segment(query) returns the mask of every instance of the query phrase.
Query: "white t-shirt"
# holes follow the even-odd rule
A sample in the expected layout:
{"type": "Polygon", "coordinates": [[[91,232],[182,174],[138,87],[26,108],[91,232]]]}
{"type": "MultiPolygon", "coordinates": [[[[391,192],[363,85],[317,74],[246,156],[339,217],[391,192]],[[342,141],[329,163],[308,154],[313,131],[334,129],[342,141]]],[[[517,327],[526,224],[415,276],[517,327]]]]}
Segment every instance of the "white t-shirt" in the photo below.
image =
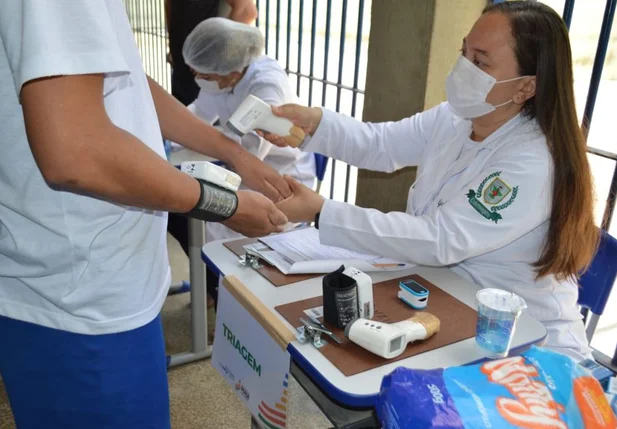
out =
{"type": "Polygon", "coordinates": [[[163,158],[165,154],[154,106],[122,0],[0,0],[0,174],[0,315],[71,332],[89,334],[103,334],[130,330],[145,325],[159,313],[171,279],[166,247],[166,213],[127,207],[72,193],[53,190],[46,184],[34,160],[27,140],[19,97],[22,86],[30,80],[49,76],[104,73],[104,102],[107,114],[115,125],[133,134],[163,158]]]}

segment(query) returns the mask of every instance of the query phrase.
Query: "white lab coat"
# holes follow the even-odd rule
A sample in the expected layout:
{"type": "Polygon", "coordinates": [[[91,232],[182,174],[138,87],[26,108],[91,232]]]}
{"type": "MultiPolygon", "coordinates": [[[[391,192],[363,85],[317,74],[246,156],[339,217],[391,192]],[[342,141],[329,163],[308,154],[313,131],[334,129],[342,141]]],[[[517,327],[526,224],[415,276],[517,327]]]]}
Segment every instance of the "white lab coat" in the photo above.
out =
{"type": "MultiPolygon", "coordinates": [[[[201,91],[194,103],[190,104],[189,109],[203,119],[211,123],[218,119],[223,126],[225,135],[243,145],[247,150],[282,174],[290,175],[310,188],[314,187],[316,173],[314,155],[309,153],[304,153],[294,148],[280,148],[271,144],[254,133],[248,134],[241,138],[224,127],[230,117],[249,94],[256,96],[271,105],[281,105],[287,103],[297,102],[297,98],[290,87],[287,75],[278,62],[266,56],[262,56],[249,66],[245,74],[231,93],[212,94],[201,91]]],[[[206,242],[227,238],[241,237],[241,235],[218,223],[206,223],[206,242]]],[[[248,189],[244,185],[241,189],[248,189]]]]}
{"type": "Polygon", "coordinates": [[[536,280],[532,264],[539,258],[548,230],[552,193],[552,162],[545,138],[535,120],[529,120],[519,115],[508,122],[481,143],[470,140],[471,122],[454,116],[446,102],[436,107],[398,122],[368,124],[324,110],[322,122],[312,138],[303,145],[303,150],[318,152],[362,168],[378,171],[391,172],[407,166],[418,166],[418,179],[409,191],[406,213],[396,212],[386,213],[329,200],[324,205],[320,217],[320,241],[324,243],[430,266],[449,266],[457,273],[483,287],[495,287],[517,293],[527,301],[529,313],[545,324],[548,332],[546,346],[578,359],[591,356],[577,306],[578,290],[575,281],[558,282],[553,275],[536,280]]]}

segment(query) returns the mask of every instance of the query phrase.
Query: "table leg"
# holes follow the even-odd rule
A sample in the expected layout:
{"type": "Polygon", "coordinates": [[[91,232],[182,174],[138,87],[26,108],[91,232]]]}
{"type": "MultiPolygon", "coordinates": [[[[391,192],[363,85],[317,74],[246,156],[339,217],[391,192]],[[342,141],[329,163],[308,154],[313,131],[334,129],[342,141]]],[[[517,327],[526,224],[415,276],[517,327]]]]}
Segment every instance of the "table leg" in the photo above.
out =
{"type": "Polygon", "coordinates": [[[201,258],[201,250],[205,242],[205,223],[200,220],[189,218],[189,261],[190,279],[191,287],[190,291],[191,305],[191,320],[192,346],[190,352],[170,356],[169,367],[180,365],[207,358],[211,356],[213,347],[209,347],[207,341],[208,326],[207,315],[207,301],[205,265],[201,258]]]}
{"type": "Polygon", "coordinates": [[[258,422],[257,421],[252,415],[251,417],[251,424],[250,428],[253,429],[262,429],[258,422]]]}
{"type": "Polygon", "coordinates": [[[330,399],[292,359],[290,370],[291,374],[298,383],[305,391],[323,413],[329,421],[333,424],[335,429],[356,429],[379,428],[380,426],[373,409],[353,409],[344,407],[330,399]]]}

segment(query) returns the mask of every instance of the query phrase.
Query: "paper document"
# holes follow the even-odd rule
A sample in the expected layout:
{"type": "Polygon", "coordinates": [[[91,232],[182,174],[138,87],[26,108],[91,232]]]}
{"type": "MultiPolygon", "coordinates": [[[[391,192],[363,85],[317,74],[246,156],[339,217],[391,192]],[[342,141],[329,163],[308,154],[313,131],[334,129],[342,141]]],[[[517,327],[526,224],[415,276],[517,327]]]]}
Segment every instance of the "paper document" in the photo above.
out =
{"type": "Polygon", "coordinates": [[[412,267],[409,264],[377,256],[357,252],[337,247],[322,245],[319,240],[319,233],[315,228],[310,227],[261,238],[259,243],[244,247],[256,253],[263,259],[280,270],[283,274],[295,274],[328,273],[338,269],[341,265],[352,266],[362,271],[368,272],[375,271],[397,271],[412,267]]]}

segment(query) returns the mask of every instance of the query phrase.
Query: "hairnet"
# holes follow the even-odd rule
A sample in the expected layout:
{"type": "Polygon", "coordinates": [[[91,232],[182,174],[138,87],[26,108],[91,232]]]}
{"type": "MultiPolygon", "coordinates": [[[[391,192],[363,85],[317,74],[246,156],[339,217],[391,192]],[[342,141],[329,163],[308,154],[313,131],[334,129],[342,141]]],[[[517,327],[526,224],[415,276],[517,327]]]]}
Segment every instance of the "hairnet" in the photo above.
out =
{"type": "Polygon", "coordinates": [[[186,64],[199,73],[210,73],[225,75],[235,71],[241,71],[255,59],[260,56],[264,48],[264,40],[260,30],[256,27],[223,18],[210,18],[197,25],[184,42],[182,53],[186,64]]]}

